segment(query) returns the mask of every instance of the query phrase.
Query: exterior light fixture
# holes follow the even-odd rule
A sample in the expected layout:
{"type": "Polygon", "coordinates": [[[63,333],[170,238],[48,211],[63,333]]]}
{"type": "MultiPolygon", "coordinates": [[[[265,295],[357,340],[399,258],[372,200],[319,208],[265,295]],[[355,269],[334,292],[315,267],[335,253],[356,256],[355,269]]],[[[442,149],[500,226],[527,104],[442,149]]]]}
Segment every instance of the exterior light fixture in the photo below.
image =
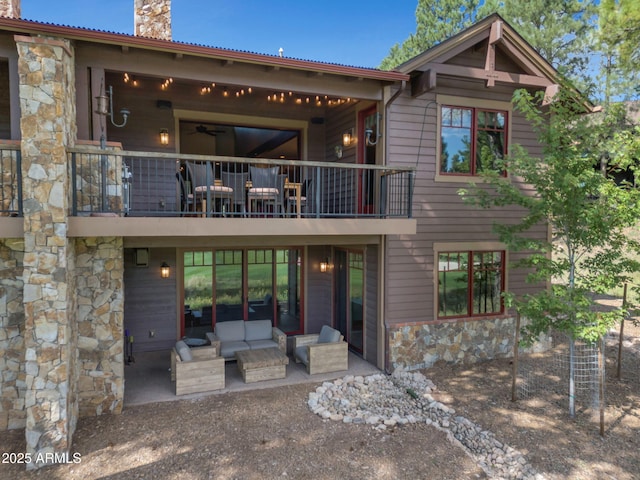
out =
{"type": "Polygon", "coordinates": [[[322,273],[326,273],[329,269],[329,262],[328,258],[325,258],[324,260],[320,262],[320,272],[322,273]]]}
{"type": "Polygon", "coordinates": [[[122,123],[118,124],[114,121],[113,110],[113,90],[111,86],[110,86],[108,91],[108,95],[102,91],[101,95],[96,96],[97,107],[95,113],[105,116],[109,116],[111,122],[114,126],[119,128],[125,126],[130,112],[128,109],[124,108],[120,110],[120,114],[122,115],[123,119],[122,123]]]}
{"type": "Polygon", "coordinates": [[[162,145],[168,145],[169,143],[169,134],[168,129],[164,128],[162,129],[161,129],[159,133],[161,146],[162,145]]]}
{"type": "Polygon", "coordinates": [[[343,146],[346,147],[350,146],[353,139],[353,129],[349,129],[343,133],[342,140],[343,146]]]}
{"type": "Polygon", "coordinates": [[[170,277],[170,266],[165,262],[163,262],[160,268],[161,278],[165,279],[170,277]]]}

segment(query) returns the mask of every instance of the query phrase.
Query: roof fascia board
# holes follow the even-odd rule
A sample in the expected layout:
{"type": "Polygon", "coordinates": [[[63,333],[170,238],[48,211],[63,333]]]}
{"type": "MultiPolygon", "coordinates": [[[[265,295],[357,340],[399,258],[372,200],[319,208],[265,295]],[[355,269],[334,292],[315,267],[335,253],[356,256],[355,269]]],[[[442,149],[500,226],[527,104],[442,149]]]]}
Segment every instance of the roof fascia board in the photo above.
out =
{"type": "Polygon", "coordinates": [[[347,81],[341,76],[309,76],[303,71],[284,70],[259,73],[262,67],[251,64],[237,63],[231,68],[222,66],[219,62],[201,57],[187,57],[176,59],[168,55],[160,62],[158,55],[142,50],[136,50],[125,53],[116,48],[105,49],[95,45],[87,45],[76,49],[76,63],[79,68],[83,66],[117,72],[127,72],[139,75],[162,78],[170,77],[209,84],[214,78],[217,84],[244,85],[258,88],[295,91],[301,93],[331,95],[378,101],[382,99],[382,89],[379,82],[373,80],[363,81],[347,81]]]}

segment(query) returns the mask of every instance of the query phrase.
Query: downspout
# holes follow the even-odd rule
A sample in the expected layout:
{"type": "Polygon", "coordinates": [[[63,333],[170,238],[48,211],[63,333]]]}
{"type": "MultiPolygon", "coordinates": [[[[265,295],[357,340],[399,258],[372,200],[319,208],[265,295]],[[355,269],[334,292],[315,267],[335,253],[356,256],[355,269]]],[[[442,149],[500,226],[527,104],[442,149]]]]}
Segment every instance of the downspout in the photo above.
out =
{"type": "MultiPolygon", "coordinates": [[[[385,287],[386,281],[385,281],[387,241],[386,235],[384,235],[382,245],[382,262],[380,262],[381,275],[380,278],[381,306],[380,310],[383,316],[384,338],[384,370],[387,374],[391,373],[390,367],[389,340],[389,326],[387,322],[385,299],[386,293],[385,287]]],[[[389,110],[391,105],[402,93],[406,89],[407,82],[402,79],[400,87],[389,99],[385,104],[384,113],[384,145],[385,165],[388,165],[387,159],[388,157],[388,145],[389,119],[389,110]]]]}

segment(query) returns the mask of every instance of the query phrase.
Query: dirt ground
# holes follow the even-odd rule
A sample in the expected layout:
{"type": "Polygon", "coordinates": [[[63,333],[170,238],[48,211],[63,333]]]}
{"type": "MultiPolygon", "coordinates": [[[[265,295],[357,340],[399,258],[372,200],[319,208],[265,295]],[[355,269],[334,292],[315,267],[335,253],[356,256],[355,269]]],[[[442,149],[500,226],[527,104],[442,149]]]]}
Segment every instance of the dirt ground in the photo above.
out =
{"type": "MultiPolygon", "coordinates": [[[[79,462],[48,467],[35,472],[26,472],[23,465],[0,464],[1,479],[213,479],[477,479],[488,478],[469,456],[448,441],[445,434],[425,425],[407,425],[381,432],[370,426],[338,423],[313,415],[306,406],[307,395],[316,385],[308,384],[283,388],[209,396],[198,399],[153,404],[126,408],[123,414],[81,419],[75,432],[72,454],[77,454],[79,462]]],[[[438,386],[437,399],[454,408],[457,412],[495,434],[498,439],[523,453],[532,466],[547,479],[605,479],[628,480],[640,478],[640,328],[626,324],[621,381],[616,378],[617,338],[611,337],[608,342],[605,423],[605,437],[600,437],[598,419],[580,410],[574,419],[570,418],[564,404],[553,398],[539,398],[511,402],[511,360],[496,360],[468,366],[437,365],[423,372],[438,386]]],[[[24,452],[24,431],[9,431],[0,436],[0,452],[24,452]]]]}

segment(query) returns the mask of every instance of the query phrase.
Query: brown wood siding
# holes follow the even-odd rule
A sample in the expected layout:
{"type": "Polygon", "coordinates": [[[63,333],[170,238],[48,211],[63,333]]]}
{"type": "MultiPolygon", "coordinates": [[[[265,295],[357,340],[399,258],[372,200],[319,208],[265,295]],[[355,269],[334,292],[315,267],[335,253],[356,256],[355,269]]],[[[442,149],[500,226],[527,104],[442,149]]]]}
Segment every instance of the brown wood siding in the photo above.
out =
{"type": "Polygon", "coordinates": [[[321,260],[329,256],[329,247],[323,246],[309,246],[307,252],[307,281],[305,293],[306,312],[305,333],[319,333],[322,325],[333,325],[333,302],[332,291],[333,277],[332,272],[321,273],[319,269],[319,264],[321,260]]]}
{"type": "MultiPolygon", "coordinates": [[[[429,93],[420,98],[412,98],[405,90],[390,107],[387,155],[389,165],[411,165],[417,168],[414,194],[413,213],[418,222],[416,236],[388,236],[386,252],[386,266],[385,319],[390,325],[408,322],[432,321],[434,314],[434,242],[467,242],[496,241],[497,237],[492,232],[492,225],[495,219],[516,222],[522,215],[517,208],[506,208],[498,212],[481,210],[464,205],[458,193],[458,189],[466,187],[465,183],[435,182],[436,173],[437,111],[435,104],[436,92],[429,93]]],[[[483,82],[455,80],[438,75],[437,93],[505,102],[510,102],[513,90],[502,85],[489,89],[485,88],[483,82]]],[[[533,154],[540,154],[540,149],[531,130],[522,116],[514,111],[511,120],[511,143],[521,144],[533,154]]],[[[518,294],[524,293],[534,288],[524,283],[525,272],[510,270],[508,289],[518,294]]],[[[546,227],[540,226],[534,229],[536,236],[546,238],[546,227]]],[[[517,257],[512,255],[510,261],[517,257]]]]}
{"type": "Polygon", "coordinates": [[[124,249],[124,281],[125,293],[124,316],[124,326],[134,338],[134,356],[136,351],[150,351],[168,349],[174,345],[179,334],[177,330],[176,277],[177,272],[176,263],[176,250],[172,248],[155,248],[149,250],[149,267],[136,267],[134,263],[134,249],[124,249]],[[160,265],[166,261],[171,267],[171,277],[163,280],[160,275],[160,265]],[[155,336],[151,339],[149,334],[151,330],[155,331],[155,336]]]}
{"type": "Polygon", "coordinates": [[[364,357],[369,363],[377,364],[378,336],[377,322],[378,314],[378,279],[379,275],[378,260],[378,246],[374,245],[366,246],[365,253],[365,296],[364,357]]]}

